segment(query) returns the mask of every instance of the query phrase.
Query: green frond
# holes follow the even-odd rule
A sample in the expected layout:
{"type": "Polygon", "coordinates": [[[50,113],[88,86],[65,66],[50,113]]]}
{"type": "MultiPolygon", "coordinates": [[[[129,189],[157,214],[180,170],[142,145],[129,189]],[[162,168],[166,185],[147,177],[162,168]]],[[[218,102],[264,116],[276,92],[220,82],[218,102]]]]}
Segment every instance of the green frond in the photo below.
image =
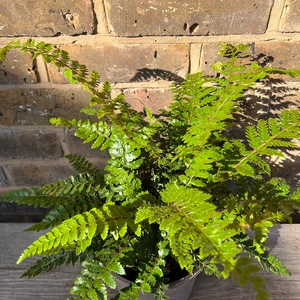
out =
{"type": "Polygon", "coordinates": [[[260,254],[265,252],[266,240],[267,242],[268,234],[270,233],[269,228],[274,226],[274,223],[268,220],[263,220],[265,221],[258,222],[254,224],[253,229],[255,237],[254,236],[253,244],[255,247],[257,252],[260,253],[260,254]]]}
{"type": "Polygon", "coordinates": [[[79,124],[77,124],[77,128],[75,132],[75,136],[79,137],[80,139],[84,140],[83,142],[84,144],[88,143],[93,142],[92,146],[91,147],[92,149],[97,148],[101,148],[101,150],[105,149],[108,145],[105,142],[110,139],[111,130],[109,125],[105,122],[100,121],[92,123],[89,119],[79,124]]]}
{"type": "Polygon", "coordinates": [[[295,201],[300,202],[300,188],[299,186],[293,194],[292,194],[290,198],[295,201]]]}
{"type": "Polygon", "coordinates": [[[73,70],[69,69],[65,69],[64,72],[63,72],[66,78],[69,79],[70,83],[71,84],[75,84],[77,80],[76,79],[73,73],[73,70]]]}
{"type": "MultiPolygon", "coordinates": [[[[93,70],[90,75],[89,81],[90,85],[94,88],[97,88],[99,86],[100,82],[100,76],[98,72],[93,70]]],[[[88,71],[87,69],[86,71],[88,71]]]]}
{"type": "MultiPolygon", "coordinates": [[[[147,293],[154,292],[152,287],[156,287],[160,285],[162,281],[161,279],[164,275],[166,267],[166,262],[165,257],[169,254],[168,243],[167,241],[160,241],[157,246],[157,257],[149,257],[147,263],[142,266],[141,271],[138,276],[135,282],[140,288],[143,293],[147,293]]],[[[160,296],[165,297],[164,291],[160,291],[160,296]]],[[[166,298],[161,298],[164,299],[166,298]]]]}
{"type": "Polygon", "coordinates": [[[124,227],[128,227],[138,235],[138,226],[133,223],[133,212],[130,208],[124,207],[119,207],[112,205],[105,205],[100,209],[94,208],[91,210],[74,216],[64,221],[60,224],[34,242],[24,250],[17,262],[18,263],[29,257],[36,255],[52,255],[57,253],[63,249],[67,251],[75,249],[77,255],[84,252],[90,245],[95,235],[99,236],[104,240],[106,239],[109,233],[113,235],[115,239],[125,236],[124,227]]]}
{"type": "Polygon", "coordinates": [[[101,112],[101,109],[92,108],[89,106],[85,106],[87,107],[83,107],[80,111],[80,112],[90,116],[95,115],[101,112]]]}
{"type": "Polygon", "coordinates": [[[131,284],[127,287],[121,290],[119,294],[111,300],[137,300],[139,296],[139,292],[140,290],[139,286],[133,283],[134,284],[131,284]]]}
{"type": "Polygon", "coordinates": [[[269,271],[275,274],[275,275],[288,276],[292,276],[291,272],[289,270],[277,257],[272,255],[267,252],[266,252],[259,256],[260,255],[256,254],[254,256],[255,258],[260,264],[264,270],[269,271]]]}
{"type": "Polygon", "coordinates": [[[42,220],[41,222],[35,224],[25,231],[38,231],[45,230],[49,228],[52,228],[60,224],[64,221],[78,214],[81,214],[92,209],[94,207],[99,207],[103,205],[102,201],[98,197],[94,197],[87,195],[83,195],[79,196],[76,196],[65,198],[65,202],[55,206],[52,210],[50,210],[47,214],[42,220]]]}
{"type": "Polygon", "coordinates": [[[79,174],[75,176],[70,176],[68,180],[63,180],[53,183],[49,184],[45,184],[41,186],[42,193],[45,195],[60,196],[66,195],[85,194],[83,193],[90,194],[94,194],[100,190],[102,186],[102,182],[97,180],[97,177],[94,176],[94,174],[85,173],[83,174],[79,174]]]}
{"type": "Polygon", "coordinates": [[[239,257],[237,261],[236,267],[233,273],[233,275],[238,277],[238,282],[241,286],[245,286],[246,282],[250,282],[257,293],[256,299],[263,300],[268,300],[269,298],[269,294],[264,288],[264,286],[266,282],[267,281],[260,276],[256,274],[261,270],[260,267],[253,263],[252,259],[245,257],[239,257]]]}
{"type": "MultiPolygon", "coordinates": [[[[218,161],[219,161],[223,158],[222,154],[218,151],[212,148],[204,148],[198,152],[198,154],[193,160],[189,159],[190,163],[189,162],[189,167],[185,172],[189,179],[185,180],[185,186],[191,184],[196,186],[203,187],[204,186],[203,179],[212,180],[213,172],[213,164],[218,161]]],[[[182,179],[182,174],[181,177],[182,179]]]]}
{"type": "MultiPolygon", "coordinates": [[[[111,174],[105,176],[106,185],[110,187],[106,189],[107,194],[105,195],[108,201],[114,201],[112,202],[122,201],[124,204],[129,202],[133,202],[136,200],[136,196],[141,192],[142,184],[141,180],[134,175],[136,174],[132,171],[128,171],[125,169],[121,169],[118,165],[111,165],[113,166],[108,166],[104,169],[111,174]]],[[[116,164],[120,161],[115,161],[116,164]]],[[[133,162],[132,164],[133,168],[134,166],[133,162]]]]}
{"type": "MultiPolygon", "coordinates": [[[[274,156],[284,157],[284,155],[280,149],[274,149],[274,147],[278,148],[283,147],[288,147],[299,148],[291,139],[300,138],[300,115],[299,111],[292,110],[290,111],[284,110],[280,115],[280,121],[272,119],[270,119],[268,123],[264,121],[259,121],[257,127],[252,126],[248,126],[246,130],[246,136],[248,143],[252,150],[247,150],[242,146],[238,148],[241,155],[239,162],[234,165],[232,171],[236,170],[240,175],[254,177],[255,172],[252,166],[248,164],[250,162],[258,166],[263,171],[269,172],[269,169],[264,162],[259,158],[265,156],[269,157],[274,156]],[[285,139],[289,139],[289,141],[283,140],[285,139]]],[[[237,145],[236,141],[234,145],[237,145]]]]}
{"type": "Polygon", "coordinates": [[[61,251],[55,255],[43,257],[42,259],[36,261],[34,265],[28,269],[25,273],[22,274],[21,278],[27,277],[28,278],[34,277],[40,275],[38,274],[43,274],[56,269],[59,266],[64,264],[68,265],[72,263],[73,267],[75,264],[79,259],[81,260],[86,256],[83,254],[77,256],[74,250],[67,252],[61,251]]]}
{"type": "MultiPolygon", "coordinates": [[[[71,288],[70,293],[74,295],[79,295],[83,299],[93,299],[98,300],[99,298],[103,299],[107,299],[107,286],[115,290],[116,286],[116,282],[114,277],[112,274],[112,269],[116,272],[115,263],[106,263],[105,266],[102,262],[94,260],[84,260],[82,264],[81,276],[77,277],[74,282],[74,286],[71,288]],[[111,270],[110,265],[114,265],[111,270]]],[[[119,274],[125,274],[125,270],[121,267],[119,274]]]]}
{"type": "Polygon", "coordinates": [[[102,175],[100,171],[100,170],[95,167],[86,159],[80,155],[76,154],[69,154],[65,156],[68,160],[69,162],[76,171],[80,173],[85,173],[96,174],[100,176],[102,175]]]}
{"type": "Polygon", "coordinates": [[[111,158],[109,161],[110,164],[115,167],[120,167],[128,169],[136,169],[141,166],[142,162],[143,162],[143,158],[141,158],[141,153],[142,153],[140,149],[138,149],[138,145],[135,140],[128,139],[125,134],[122,133],[117,130],[113,130],[111,137],[111,141],[109,151],[111,158]]]}
{"type": "MultiPolygon", "coordinates": [[[[253,157],[249,157],[249,162],[253,164],[258,166],[261,171],[262,169],[262,172],[268,174],[270,177],[271,171],[270,165],[266,162],[266,161],[262,159],[258,156],[251,156],[253,157]]],[[[251,175],[253,176],[254,175],[251,171],[251,175]]]]}
{"type": "Polygon", "coordinates": [[[267,271],[270,271],[277,275],[287,276],[291,276],[291,273],[283,263],[276,257],[272,255],[266,250],[264,252],[260,253],[258,252],[256,248],[253,244],[253,240],[247,235],[242,235],[240,241],[242,246],[245,251],[246,251],[253,257],[257,260],[262,268],[267,271]]]}
{"type": "Polygon", "coordinates": [[[173,184],[169,184],[162,193],[161,191],[162,201],[169,204],[168,206],[153,206],[147,205],[138,209],[136,216],[136,222],[140,222],[146,219],[151,223],[158,222],[162,231],[166,231],[170,245],[171,251],[178,261],[181,268],[185,268],[191,273],[193,269],[194,260],[192,251],[198,250],[200,259],[206,259],[210,256],[213,263],[219,263],[223,264],[224,268],[222,275],[226,278],[235,267],[235,257],[240,251],[231,238],[243,229],[229,229],[230,224],[226,220],[222,220],[222,214],[216,211],[216,207],[211,203],[207,201],[211,196],[199,190],[173,184]]]}
{"type": "Polygon", "coordinates": [[[8,52],[15,48],[18,48],[20,44],[20,40],[16,41],[18,42],[11,42],[9,43],[5,46],[0,49],[0,61],[4,62],[7,54],[8,52]]]}
{"type": "Polygon", "coordinates": [[[41,189],[37,188],[29,188],[31,189],[21,188],[23,189],[11,191],[5,194],[0,196],[0,201],[8,202],[13,203],[24,204],[31,205],[35,207],[46,207],[44,208],[50,207],[56,204],[64,201],[66,199],[63,197],[54,197],[47,195],[44,194],[41,189]]]}
{"type": "MultiPolygon", "coordinates": [[[[235,58],[219,67],[219,72],[225,77],[216,79],[200,74],[188,76],[186,80],[181,84],[174,85],[173,90],[175,94],[175,104],[169,105],[175,114],[177,109],[181,117],[174,116],[174,121],[182,126],[187,126],[182,138],[186,145],[178,147],[179,158],[187,156],[194,155],[207,143],[214,132],[223,130],[229,126],[228,120],[233,119],[232,113],[237,109],[237,105],[243,95],[244,91],[255,84],[257,80],[266,77],[268,74],[260,70],[258,65],[253,64],[247,69],[244,65],[235,66],[235,58]]],[[[245,51],[232,46],[234,53],[228,50],[231,46],[227,44],[224,48],[223,55],[227,51],[236,57],[245,51]]]]}
{"type": "Polygon", "coordinates": [[[94,208],[92,211],[79,215],[74,216],[70,219],[66,220],[46,234],[42,236],[37,240],[31,244],[28,248],[24,250],[17,262],[18,263],[31,256],[38,255],[52,255],[57,253],[64,248],[67,251],[74,249],[76,246],[76,254],[78,255],[86,250],[95,234],[98,228],[98,234],[102,234],[104,238],[106,237],[105,228],[106,228],[103,214],[94,208]]]}
{"type": "MultiPolygon", "coordinates": [[[[85,121],[79,120],[68,120],[64,118],[51,118],[50,121],[51,124],[57,126],[63,126],[69,130],[75,127],[76,128],[75,135],[84,141],[83,143],[88,143],[93,142],[91,149],[97,148],[101,148],[101,150],[107,148],[111,132],[110,126],[105,122],[100,121],[92,123],[89,119],[85,121]]],[[[83,113],[84,112],[88,114],[92,112],[89,110],[83,109],[83,113]]]]}
{"type": "Polygon", "coordinates": [[[68,120],[64,118],[58,117],[59,118],[52,117],[54,118],[50,118],[49,123],[56,126],[63,126],[67,129],[69,130],[73,128],[73,127],[77,127],[77,124],[81,122],[81,120],[78,121],[74,119],[72,120],[68,120]]]}
{"type": "Polygon", "coordinates": [[[249,48],[251,47],[249,45],[241,44],[239,44],[235,46],[229,43],[220,43],[221,46],[218,52],[218,55],[220,55],[223,57],[230,58],[247,56],[250,54],[249,48]]]}
{"type": "Polygon", "coordinates": [[[266,243],[270,227],[284,220],[290,221],[292,212],[300,207],[300,189],[292,193],[289,185],[283,179],[269,178],[271,171],[268,158],[272,156],[284,156],[283,148],[297,148],[296,140],[300,137],[300,110],[283,110],[277,119],[258,120],[255,126],[250,126],[236,139],[231,137],[237,128],[237,115],[245,116],[241,102],[245,100],[245,92],[272,74],[299,76],[300,71],[263,67],[255,59],[251,61],[251,52],[248,45],[223,43],[219,52],[223,59],[212,66],[218,76],[207,76],[202,73],[188,75],[184,81],[172,85],[173,101],[167,109],[162,110],[160,115],[154,115],[146,106],[142,112],[135,111],[126,100],[123,93],[113,97],[110,82],[104,82],[100,88],[100,75],[95,71],[90,72],[86,66],[70,58],[67,52],[50,44],[29,40],[25,42],[11,42],[0,50],[0,59],[4,60],[9,50],[16,49],[35,58],[42,57],[45,62],[60,68],[71,83],[77,82],[91,94],[90,103],[80,111],[86,115],[85,119],[50,118],[50,123],[71,130],[85,143],[91,143],[91,148],[109,149],[110,158],[103,174],[81,155],[70,154],[65,157],[79,174],[58,182],[44,185],[39,189],[23,189],[0,196],[2,201],[52,208],[42,221],[27,229],[38,231],[53,228],[27,247],[19,258],[18,263],[31,256],[40,255],[45,256],[26,272],[22,276],[32,277],[55,268],[63,263],[69,263],[84,258],[81,275],[77,278],[71,291],[75,299],[107,299],[106,285],[115,289],[115,281],[111,273],[125,274],[125,267],[134,268],[138,272],[135,282],[120,292],[116,299],[123,300],[138,299],[139,292],[153,292],[158,299],[164,299],[166,264],[169,260],[175,261],[177,266],[191,273],[195,267],[201,267],[208,273],[226,278],[232,275],[243,286],[249,281],[257,292],[257,299],[265,300],[269,295],[263,290],[264,280],[256,274],[261,269],[251,261],[255,258],[262,267],[277,274],[286,275],[290,273],[281,262],[266,251],[266,243]],[[92,116],[98,121],[84,120],[92,116]],[[241,253],[250,254],[251,258],[245,257],[241,253]],[[251,230],[251,236],[245,229],[251,230]]]}
{"type": "Polygon", "coordinates": [[[269,73],[267,74],[272,74],[287,75],[293,78],[298,77],[300,76],[300,70],[294,69],[284,69],[280,68],[268,67],[269,68],[265,68],[265,72],[269,73]]]}
{"type": "MultiPolygon", "coordinates": [[[[81,80],[86,78],[88,76],[89,72],[88,68],[85,65],[81,64],[80,63],[78,70],[78,76],[79,76],[81,80]]],[[[92,82],[93,84],[91,84],[94,88],[98,86],[96,84],[95,86],[95,82],[92,82]]]]}

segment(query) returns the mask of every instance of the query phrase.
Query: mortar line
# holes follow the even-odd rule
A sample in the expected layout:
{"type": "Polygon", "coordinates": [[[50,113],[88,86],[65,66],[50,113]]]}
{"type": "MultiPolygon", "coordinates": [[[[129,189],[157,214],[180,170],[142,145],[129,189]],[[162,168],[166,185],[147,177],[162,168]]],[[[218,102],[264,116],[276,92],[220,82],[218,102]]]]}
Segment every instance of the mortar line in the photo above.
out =
{"type": "Polygon", "coordinates": [[[274,7],[276,4],[275,5],[276,0],[273,0],[273,2],[271,6],[270,11],[268,18],[267,24],[266,25],[266,29],[265,33],[269,32],[270,25],[272,16],[272,12],[274,11],[274,7]]]}
{"type": "Polygon", "coordinates": [[[94,26],[92,34],[98,34],[98,23],[99,25],[97,15],[95,11],[95,1],[93,0],[91,0],[91,8],[93,16],[94,22],[94,26]]]}
{"type": "Polygon", "coordinates": [[[0,189],[0,195],[11,191],[15,191],[15,190],[24,188],[28,189],[34,187],[38,187],[40,186],[35,186],[29,185],[31,186],[23,185],[19,185],[21,186],[15,185],[11,185],[9,186],[1,186],[0,189]]]}
{"type": "Polygon", "coordinates": [[[42,57],[39,56],[35,58],[36,63],[37,67],[37,71],[39,76],[40,82],[38,83],[46,83],[50,82],[50,78],[49,77],[47,65],[42,58],[42,57]]]}
{"type": "Polygon", "coordinates": [[[110,33],[111,30],[109,29],[113,27],[108,25],[111,25],[109,19],[107,9],[106,1],[104,0],[101,1],[103,7],[104,17],[105,15],[106,32],[109,33],[110,33]]]}
{"type": "Polygon", "coordinates": [[[201,55],[203,44],[191,44],[191,59],[190,64],[191,62],[191,67],[190,72],[192,73],[196,73],[200,71],[200,63],[201,55]]]}
{"type": "MultiPolygon", "coordinates": [[[[30,84],[0,84],[0,89],[22,89],[20,90],[27,89],[25,90],[34,89],[47,89],[68,90],[72,90],[83,89],[80,84],[71,85],[69,84],[57,84],[49,82],[44,82],[46,83],[30,84]]],[[[119,89],[152,88],[169,88],[172,82],[170,81],[161,80],[159,81],[139,82],[117,83],[111,83],[112,89],[119,89]]],[[[102,82],[101,81],[100,86],[104,83],[102,82]]]]}
{"type": "Polygon", "coordinates": [[[200,52],[199,59],[198,69],[199,71],[202,70],[202,66],[204,59],[203,60],[204,54],[204,48],[203,44],[202,44],[200,52]]]}
{"type": "Polygon", "coordinates": [[[300,41],[300,37],[299,33],[266,32],[262,34],[240,35],[231,35],[209,36],[154,36],[132,37],[119,37],[111,35],[94,35],[70,36],[48,37],[10,37],[0,38],[0,45],[4,45],[11,41],[18,39],[23,42],[31,38],[38,42],[41,41],[58,45],[72,44],[77,45],[89,45],[96,46],[108,44],[118,45],[134,45],[139,46],[143,45],[172,44],[207,43],[230,42],[239,42],[243,41],[244,43],[253,42],[268,41],[272,40],[285,41],[287,40],[300,41]]]}
{"type": "Polygon", "coordinates": [[[2,169],[4,173],[4,175],[6,178],[6,180],[9,184],[16,185],[16,180],[15,182],[14,176],[12,176],[10,171],[9,170],[8,166],[4,164],[2,164],[2,169]]]}
{"type": "Polygon", "coordinates": [[[0,125],[0,131],[6,130],[13,131],[22,131],[26,132],[31,131],[50,131],[59,133],[63,134],[64,132],[64,127],[58,127],[51,125],[10,125],[0,125]]]}
{"type": "MultiPolygon", "coordinates": [[[[56,84],[49,82],[50,83],[26,84],[0,84],[0,90],[11,90],[9,89],[18,90],[40,90],[45,89],[68,90],[83,90],[80,84],[71,85],[69,84],[56,84]]],[[[166,81],[162,80],[160,81],[143,82],[123,83],[111,83],[112,89],[116,90],[121,89],[141,89],[145,88],[154,89],[169,89],[173,81],[166,81]]],[[[201,63],[203,60],[203,44],[200,48],[200,53],[199,57],[200,57],[199,67],[202,67],[201,63]]],[[[285,83],[290,86],[300,86],[300,82],[294,81],[289,81],[285,83]]],[[[100,87],[101,85],[103,83],[100,83],[100,87]]]]}
{"type": "Polygon", "coordinates": [[[272,7],[270,11],[269,18],[267,24],[266,34],[280,34],[279,28],[280,30],[280,24],[284,9],[284,8],[286,1],[284,0],[274,0],[273,3],[272,7]]]}
{"type": "Polygon", "coordinates": [[[192,56],[192,47],[190,43],[188,46],[188,60],[189,64],[188,65],[188,69],[187,73],[189,74],[191,73],[191,69],[192,61],[191,62],[192,56]]]}
{"type": "Polygon", "coordinates": [[[287,5],[287,0],[283,0],[283,3],[281,13],[279,20],[278,27],[278,32],[280,32],[280,28],[282,20],[282,19],[286,5],[287,5]]]}

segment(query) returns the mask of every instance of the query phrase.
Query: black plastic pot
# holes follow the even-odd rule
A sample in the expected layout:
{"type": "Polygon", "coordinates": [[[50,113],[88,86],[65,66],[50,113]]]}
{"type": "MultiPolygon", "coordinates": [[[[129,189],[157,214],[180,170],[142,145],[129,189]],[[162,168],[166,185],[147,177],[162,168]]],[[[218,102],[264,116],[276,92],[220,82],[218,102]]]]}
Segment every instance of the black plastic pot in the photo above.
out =
{"type": "MultiPolygon", "coordinates": [[[[198,271],[191,275],[190,274],[176,281],[169,284],[169,286],[166,291],[166,294],[169,298],[169,300],[187,300],[189,297],[193,289],[194,284],[197,276],[200,272],[201,271],[198,271]]],[[[115,274],[115,277],[117,286],[117,290],[119,291],[128,286],[132,283],[132,282],[123,277],[119,276],[120,275],[115,274]]],[[[139,300],[152,300],[154,299],[154,295],[150,293],[140,293],[139,298],[139,300]]]]}

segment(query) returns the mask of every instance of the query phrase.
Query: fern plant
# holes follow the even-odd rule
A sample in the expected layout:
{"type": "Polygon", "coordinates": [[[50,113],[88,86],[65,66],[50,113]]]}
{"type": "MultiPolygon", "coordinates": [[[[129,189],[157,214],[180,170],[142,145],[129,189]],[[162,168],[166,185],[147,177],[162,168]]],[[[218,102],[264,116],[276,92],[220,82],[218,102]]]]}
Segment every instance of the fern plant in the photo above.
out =
{"type": "Polygon", "coordinates": [[[120,292],[114,299],[137,299],[140,293],[154,292],[157,299],[165,299],[163,289],[168,282],[168,267],[170,263],[191,274],[198,268],[205,272],[226,278],[230,276],[244,286],[249,281],[257,292],[257,299],[268,299],[268,293],[263,289],[264,281],[257,273],[261,268],[256,262],[264,269],[283,275],[291,274],[280,260],[268,253],[266,245],[270,228],[279,222],[291,220],[291,213],[300,207],[300,189],[293,192],[283,178],[271,178],[271,169],[267,159],[272,156],[284,156],[282,149],[288,147],[297,147],[294,141],[300,137],[300,115],[298,110],[284,110],[277,119],[260,120],[246,128],[242,139],[231,138],[230,133],[235,127],[237,116],[244,113],[242,109],[243,96],[248,89],[274,74],[280,75],[299,76],[299,70],[285,70],[262,66],[255,62],[240,64],[238,59],[250,56],[249,46],[222,44],[219,54],[228,59],[211,66],[219,75],[214,77],[200,73],[188,75],[182,83],[172,84],[173,98],[171,105],[159,115],[153,115],[146,106],[143,112],[134,111],[121,94],[116,97],[111,97],[111,85],[106,81],[100,88],[100,76],[96,71],[89,72],[86,66],[70,59],[68,53],[43,42],[28,41],[24,43],[12,42],[0,50],[0,59],[4,60],[7,52],[13,49],[32,54],[34,58],[40,56],[48,63],[63,69],[71,83],[79,82],[91,95],[90,104],[80,111],[85,115],[97,117],[98,121],[52,118],[51,124],[69,129],[76,128],[75,135],[93,148],[108,149],[110,156],[104,172],[99,170],[83,157],[76,155],[65,156],[79,174],[61,181],[36,188],[13,191],[1,197],[1,201],[5,201],[52,208],[42,221],[27,230],[39,230],[52,229],[25,249],[16,263],[35,255],[43,257],[22,276],[31,277],[51,270],[64,263],[81,263],[82,270],[70,292],[74,299],[107,299],[107,286],[114,289],[116,284],[113,274],[125,275],[128,270],[134,270],[135,274],[131,285],[120,292]]]}

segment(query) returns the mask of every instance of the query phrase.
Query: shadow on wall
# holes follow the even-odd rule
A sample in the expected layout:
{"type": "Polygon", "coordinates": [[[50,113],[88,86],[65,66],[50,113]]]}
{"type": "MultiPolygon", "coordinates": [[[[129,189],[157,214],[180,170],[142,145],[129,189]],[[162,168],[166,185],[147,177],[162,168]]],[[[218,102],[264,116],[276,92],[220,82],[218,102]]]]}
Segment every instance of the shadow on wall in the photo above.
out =
{"type": "MultiPolygon", "coordinates": [[[[243,133],[247,126],[256,125],[258,120],[266,120],[270,118],[278,118],[280,110],[289,109],[298,109],[300,104],[299,97],[300,93],[299,88],[287,85],[283,80],[275,78],[269,78],[264,81],[264,85],[249,89],[245,95],[246,101],[242,102],[241,105],[244,110],[244,114],[237,113],[237,121],[232,135],[237,138],[241,138],[241,131],[243,133]]],[[[299,150],[290,148],[288,149],[281,149],[285,155],[285,159],[280,158],[271,160],[272,176],[285,178],[294,191],[300,184],[300,171],[298,167],[299,165],[299,150]]],[[[299,145],[300,147],[299,141],[295,141],[299,145]]]]}
{"type": "Polygon", "coordinates": [[[176,74],[169,71],[160,69],[156,69],[142,68],[143,69],[138,69],[136,74],[135,75],[130,81],[131,82],[138,82],[149,81],[154,80],[154,81],[158,80],[171,81],[177,82],[181,82],[185,79],[176,74]]]}

